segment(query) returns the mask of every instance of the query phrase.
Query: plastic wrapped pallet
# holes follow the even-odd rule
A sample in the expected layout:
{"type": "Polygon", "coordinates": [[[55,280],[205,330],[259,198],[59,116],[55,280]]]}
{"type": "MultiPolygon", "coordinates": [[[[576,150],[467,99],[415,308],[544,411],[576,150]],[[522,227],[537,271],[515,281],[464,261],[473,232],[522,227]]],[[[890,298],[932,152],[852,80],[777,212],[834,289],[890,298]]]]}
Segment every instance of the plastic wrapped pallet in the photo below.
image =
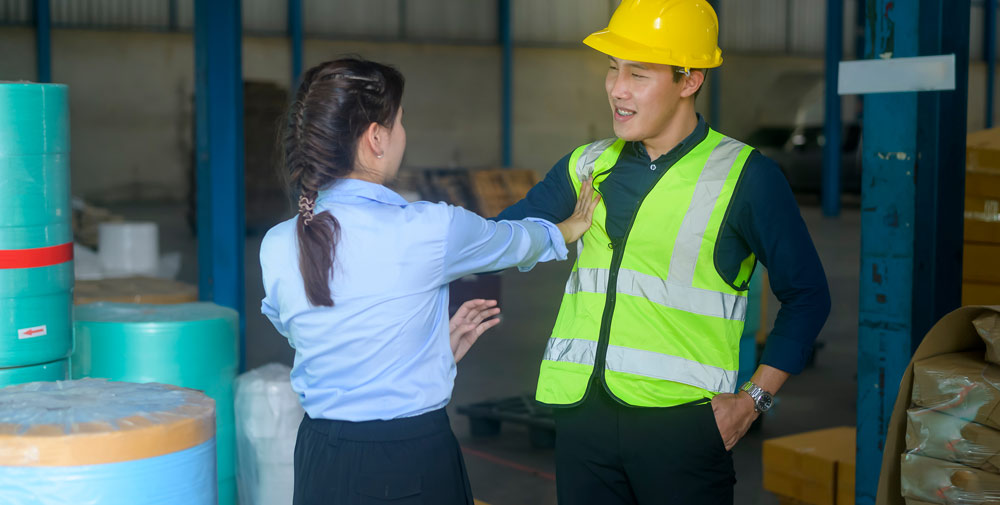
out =
{"type": "Polygon", "coordinates": [[[913,378],[912,403],[920,407],[929,408],[969,421],[973,421],[1000,430],[1000,366],[986,363],[981,352],[961,352],[941,355],[915,362],[913,366],[913,378]]]}
{"type": "Polygon", "coordinates": [[[986,359],[990,362],[996,364],[1000,364],[1000,314],[994,313],[987,313],[975,319],[973,323],[978,333],[985,343],[987,348],[986,355],[986,359]]]}
{"type": "Polygon", "coordinates": [[[293,496],[294,472],[293,466],[294,450],[298,427],[304,414],[297,395],[291,388],[289,366],[272,363],[243,374],[236,379],[235,390],[235,401],[238,466],[237,476],[240,504],[245,505],[291,505],[293,496]]]}
{"type": "Polygon", "coordinates": [[[986,426],[932,410],[918,408],[907,411],[908,421],[906,439],[907,451],[938,459],[952,461],[994,473],[1000,473],[1000,432],[986,426]]]}
{"type": "Polygon", "coordinates": [[[37,382],[0,389],[0,503],[7,505],[178,505],[217,505],[215,454],[214,401],[198,391],[160,384],[138,384],[87,379],[78,381],[37,382]]]}
{"type": "MultiPolygon", "coordinates": [[[[941,502],[937,500],[921,500],[912,496],[904,499],[902,491],[902,455],[906,453],[907,410],[914,408],[913,402],[928,403],[930,399],[937,401],[944,412],[955,415],[948,407],[956,408],[965,406],[966,413],[974,416],[990,417],[989,398],[996,395],[989,383],[996,374],[988,369],[983,360],[985,353],[985,343],[972,322],[985,314],[1000,313],[1000,307],[968,306],[955,310],[938,321],[926,335],[916,350],[901,379],[884,443],[882,466],[879,473],[879,486],[875,505],[923,505],[941,502]],[[941,364],[937,359],[955,353],[966,353],[965,366],[958,369],[951,367],[956,375],[969,374],[972,379],[940,376],[941,364]],[[928,371],[938,367],[936,378],[928,376],[928,371]],[[979,403],[970,398],[976,396],[980,397],[979,403]],[[945,379],[943,388],[937,379],[945,379]],[[966,388],[959,387],[964,383],[966,388]]],[[[907,479],[913,481],[912,473],[907,479]]]]}
{"type": "Polygon", "coordinates": [[[951,462],[908,453],[903,455],[901,463],[902,493],[904,497],[944,505],[1000,505],[1000,475],[987,472],[951,462]]]}

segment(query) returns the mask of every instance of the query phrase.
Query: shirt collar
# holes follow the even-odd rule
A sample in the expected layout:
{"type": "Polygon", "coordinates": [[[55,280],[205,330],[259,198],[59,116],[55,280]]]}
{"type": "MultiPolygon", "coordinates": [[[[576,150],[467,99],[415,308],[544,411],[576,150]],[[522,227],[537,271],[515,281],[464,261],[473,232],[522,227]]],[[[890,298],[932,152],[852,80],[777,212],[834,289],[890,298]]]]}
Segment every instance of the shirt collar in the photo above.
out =
{"type": "Polygon", "coordinates": [[[408,203],[403,197],[385,186],[353,178],[345,178],[336,181],[318,192],[317,202],[348,202],[360,199],[369,200],[392,205],[404,205],[408,203]]]}
{"type": "MultiPolygon", "coordinates": [[[[698,121],[696,126],[693,132],[672,149],[668,152],[662,155],[656,160],[650,160],[656,162],[668,156],[680,155],[678,158],[689,152],[694,146],[698,144],[706,138],[709,127],[706,121],[700,113],[696,113],[698,121]]],[[[650,158],[641,140],[628,142],[632,145],[635,155],[643,157],[650,158]]]]}

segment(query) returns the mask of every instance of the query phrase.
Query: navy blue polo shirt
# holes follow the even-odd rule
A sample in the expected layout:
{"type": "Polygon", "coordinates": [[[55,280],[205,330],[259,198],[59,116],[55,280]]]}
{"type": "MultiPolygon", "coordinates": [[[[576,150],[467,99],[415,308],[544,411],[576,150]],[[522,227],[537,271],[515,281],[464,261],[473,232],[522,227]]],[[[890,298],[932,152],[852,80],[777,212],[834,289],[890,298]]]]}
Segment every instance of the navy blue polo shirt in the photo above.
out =
{"type": "MultiPolygon", "coordinates": [[[[737,276],[741,262],[752,252],[768,270],[771,289],[782,304],[764,350],[760,363],[794,374],[801,372],[812,350],[813,344],[828,316],[831,302],[825,273],[789,185],[777,164],[755,150],[748,158],[723,222],[716,250],[715,263],[720,275],[732,285],[737,276]]],[[[607,211],[606,228],[612,240],[620,240],[642,197],[650,191],[660,175],[706,138],[709,126],[699,114],[698,125],[690,135],[666,154],[652,161],[641,142],[627,142],[611,172],[601,184],[601,191],[607,211]]],[[[502,212],[497,218],[513,220],[529,217],[542,218],[557,223],[573,214],[577,198],[567,171],[570,153],[557,162],[542,181],[530,190],[525,198],[502,212]]]]}

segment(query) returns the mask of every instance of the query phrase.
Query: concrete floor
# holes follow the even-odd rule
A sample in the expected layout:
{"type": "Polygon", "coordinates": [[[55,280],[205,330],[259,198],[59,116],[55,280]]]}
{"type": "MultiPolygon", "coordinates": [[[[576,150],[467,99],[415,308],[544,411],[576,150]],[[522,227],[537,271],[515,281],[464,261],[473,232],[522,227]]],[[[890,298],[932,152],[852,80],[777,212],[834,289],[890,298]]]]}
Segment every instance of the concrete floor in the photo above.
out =
{"type": "MultiPolygon", "coordinates": [[[[485,335],[460,365],[450,410],[454,431],[466,451],[465,457],[476,498],[490,505],[532,505],[555,504],[554,452],[531,448],[527,428],[505,423],[499,436],[488,438],[472,438],[467,419],[455,412],[457,406],[534,391],[539,360],[552,327],[570,262],[543,264],[528,274],[509,272],[502,274],[503,323],[485,335]]],[[[734,448],[737,476],[736,503],[740,505],[777,505],[777,498],[761,488],[761,450],[764,439],[810,430],[855,424],[858,277],[860,242],[860,217],[856,206],[848,202],[840,219],[825,219],[814,202],[803,202],[802,212],[821,256],[832,290],[833,310],[819,339],[826,345],[818,354],[815,366],[789,381],[778,396],[776,404],[760,425],[734,448]]],[[[261,235],[250,235],[246,244],[246,303],[247,365],[251,368],[273,361],[290,363],[293,355],[284,338],[277,334],[258,310],[263,293],[257,258],[261,235]]],[[[180,251],[184,259],[180,280],[197,282],[196,245],[183,219],[183,210],[177,206],[135,205],[114,208],[131,220],[149,219],[160,223],[162,252],[180,251]]],[[[772,321],[778,305],[772,297],[769,307],[772,321]]]]}

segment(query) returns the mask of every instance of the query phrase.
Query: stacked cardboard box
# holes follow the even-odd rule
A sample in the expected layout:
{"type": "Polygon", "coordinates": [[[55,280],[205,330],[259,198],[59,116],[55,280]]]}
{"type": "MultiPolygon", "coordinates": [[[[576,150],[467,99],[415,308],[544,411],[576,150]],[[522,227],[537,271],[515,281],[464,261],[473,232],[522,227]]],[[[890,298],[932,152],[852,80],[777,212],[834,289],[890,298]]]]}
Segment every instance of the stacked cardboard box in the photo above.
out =
{"type": "Polygon", "coordinates": [[[855,448],[856,430],[852,427],[839,427],[766,440],[763,446],[763,488],[777,494],[782,504],[833,505],[853,505],[855,485],[855,448]]]}
{"type": "Polygon", "coordinates": [[[965,219],[963,266],[963,304],[1000,304],[1000,127],[969,134],[967,141],[965,219]]]}

